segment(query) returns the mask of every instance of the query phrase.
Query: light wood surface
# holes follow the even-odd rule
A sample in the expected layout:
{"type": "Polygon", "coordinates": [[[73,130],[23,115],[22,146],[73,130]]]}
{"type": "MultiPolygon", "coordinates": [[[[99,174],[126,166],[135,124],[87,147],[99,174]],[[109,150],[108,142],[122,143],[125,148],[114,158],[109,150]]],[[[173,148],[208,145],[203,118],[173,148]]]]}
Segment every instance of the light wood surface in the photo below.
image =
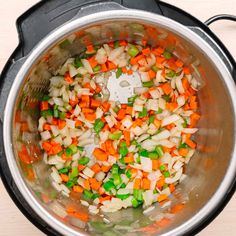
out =
{"type": "MultiPolygon", "coordinates": [[[[31,6],[37,2],[37,0],[1,0],[0,9],[0,71],[1,71],[8,58],[17,45],[18,39],[15,24],[16,18],[31,6]]],[[[8,195],[1,181],[0,184],[0,230],[0,236],[24,235],[27,236],[43,236],[44,234],[31,224],[22,214],[14,204],[8,195]]],[[[228,13],[236,15],[236,0],[163,0],[169,3],[173,4],[187,11],[198,18],[203,21],[214,15],[222,13],[228,13]]],[[[199,233],[199,236],[227,236],[236,235],[236,225],[235,221],[236,211],[236,194],[234,196],[224,210],[209,226],[199,233]]],[[[210,27],[217,34],[231,52],[235,59],[236,57],[236,45],[235,41],[236,37],[236,24],[228,21],[216,23],[210,27]]]]}

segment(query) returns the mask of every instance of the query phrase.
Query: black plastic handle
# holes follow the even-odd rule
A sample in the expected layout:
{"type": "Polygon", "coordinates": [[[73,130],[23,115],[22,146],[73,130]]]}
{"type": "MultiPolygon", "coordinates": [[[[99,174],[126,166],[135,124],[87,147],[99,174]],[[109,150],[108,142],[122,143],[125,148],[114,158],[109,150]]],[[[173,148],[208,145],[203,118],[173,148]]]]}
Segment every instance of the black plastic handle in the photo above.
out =
{"type": "Polygon", "coordinates": [[[210,18],[204,22],[207,26],[211,26],[209,25],[212,24],[212,23],[220,20],[224,20],[235,21],[236,23],[236,17],[235,15],[223,14],[218,14],[220,15],[216,15],[210,18]]]}

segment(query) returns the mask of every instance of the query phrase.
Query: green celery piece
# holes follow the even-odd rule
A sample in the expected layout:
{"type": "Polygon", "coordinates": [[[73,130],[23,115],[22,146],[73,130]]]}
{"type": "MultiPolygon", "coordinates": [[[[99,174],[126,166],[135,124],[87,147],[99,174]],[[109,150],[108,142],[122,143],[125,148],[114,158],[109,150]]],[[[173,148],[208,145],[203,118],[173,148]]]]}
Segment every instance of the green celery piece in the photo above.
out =
{"type": "Polygon", "coordinates": [[[162,174],[166,177],[170,177],[170,172],[168,171],[166,171],[162,174]]]}
{"type": "Polygon", "coordinates": [[[53,109],[53,117],[58,118],[59,116],[59,111],[57,109],[53,109]]]}
{"type": "Polygon", "coordinates": [[[176,76],[176,72],[172,71],[171,71],[165,75],[168,75],[166,76],[172,78],[176,76]]]}
{"type": "Polygon", "coordinates": [[[128,106],[133,106],[133,104],[135,101],[135,99],[139,96],[135,95],[133,96],[128,98],[128,106]]]}
{"type": "Polygon", "coordinates": [[[97,193],[94,193],[92,197],[92,200],[96,200],[95,199],[100,197],[101,196],[97,193]]]}
{"type": "Polygon", "coordinates": [[[149,124],[150,124],[154,123],[155,117],[156,119],[155,115],[151,115],[149,118],[149,124]]]}
{"type": "Polygon", "coordinates": [[[158,146],[156,146],[155,150],[158,154],[159,157],[163,156],[164,153],[162,148],[159,144],[158,146]]]}
{"type": "Polygon", "coordinates": [[[128,150],[127,146],[125,142],[121,142],[120,145],[119,152],[118,150],[119,154],[121,154],[122,157],[124,157],[128,154],[128,150]]]}
{"type": "Polygon", "coordinates": [[[83,65],[80,58],[78,57],[76,57],[74,61],[74,66],[77,68],[83,67],[83,65]]]}
{"type": "Polygon", "coordinates": [[[113,177],[114,180],[113,181],[115,185],[116,186],[122,183],[122,182],[121,178],[119,174],[114,174],[113,177]]]}
{"type": "Polygon", "coordinates": [[[64,174],[68,173],[69,169],[68,171],[68,168],[62,168],[58,170],[59,175],[60,174],[64,174]]]}
{"type": "Polygon", "coordinates": [[[80,151],[84,151],[84,147],[78,146],[77,145],[77,149],[80,151]]]}
{"type": "Polygon", "coordinates": [[[104,126],[104,122],[99,118],[100,119],[96,119],[94,125],[94,130],[97,134],[101,131],[104,126]]]}
{"type": "Polygon", "coordinates": [[[131,170],[129,168],[126,172],[127,179],[128,177],[130,179],[132,176],[131,170]]]}
{"type": "Polygon", "coordinates": [[[70,148],[71,149],[73,154],[75,154],[78,150],[77,146],[75,144],[71,144],[68,148],[70,148]]]}
{"type": "Polygon", "coordinates": [[[128,54],[132,57],[134,57],[138,55],[139,51],[137,47],[133,45],[132,44],[128,50],[128,54]]]}
{"type": "Polygon", "coordinates": [[[156,72],[160,69],[155,65],[153,67],[152,65],[152,69],[155,73],[156,72]]]}
{"type": "Polygon", "coordinates": [[[138,117],[141,118],[145,117],[146,115],[147,117],[147,108],[145,107],[144,106],[142,111],[138,113],[138,117]]]}
{"type": "Polygon", "coordinates": [[[82,158],[78,160],[78,164],[85,165],[91,160],[87,157],[82,157],[82,158]]]}
{"type": "Polygon", "coordinates": [[[66,39],[60,43],[59,46],[60,48],[64,49],[69,45],[71,44],[69,40],[67,39],[66,39]]]}
{"type": "Polygon", "coordinates": [[[104,187],[105,191],[110,191],[110,190],[115,188],[115,186],[113,182],[109,180],[103,184],[103,189],[104,187]]]}
{"type": "Polygon", "coordinates": [[[115,41],[114,44],[114,48],[116,48],[120,47],[120,42],[119,41],[115,41]]]}
{"type": "Polygon", "coordinates": [[[159,107],[157,112],[155,113],[160,114],[163,112],[163,111],[164,110],[159,107]]]}
{"type": "Polygon", "coordinates": [[[182,123],[183,128],[187,128],[187,121],[188,120],[184,119],[184,123],[182,123]]]}
{"type": "Polygon", "coordinates": [[[161,97],[167,102],[171,101],[170,100],[170,96],[165,94],[161,97]]]}
{"type": "Polygon", "coordinates": [[[69,179],[71,180],[78,176],[79,175],[79,171],[77,167],[73,167],[71,173],[69,175],[69,179]]]}
{"type": "Polygon", "coordinates": [[[93,68],[93,72],[99,72],[101,70],[101,66],[99,65],[98,65],[93,68]]]}
{"type": "Polygon", "coordinates": [[[143,194],[144,190],[142,189],[134,189],[133,194],[134,194],[134,198],[137,199],[137,200],[142,202],[143,200],[143,194]]]}
{"type": "Polygon", "coordinates": [[[159,169],[161,170],[159,171],[165,171],[166,170],[166,166],[165,165],[161,165],[159,169]]]}
{"type": "Polygon", "coordinates": [[[143,87],[152,87],[154,85],[154,81],[152,80],[146,82],[142,82],[143,87]]]}
{"type": "Polygon", "coordinates": [[[120,68],[118,68],[116,72],[116,78],[118,79],[122,74],[122,69],[120,68]]]}
{"type": "Polygon", "coordinates": [[[59,119],[64,120],[66,117],[66,113],[64,112],[59,112],[59,119]]]}
{"type": "Polygon", "coordinates": [[[143,149],[142,149],[140,150],[139,151],[139,156],[146,157],[150,156],[149,155],[149,152],[147,150],[143,149]]]}
{"type": "Polygon", "coordinates": [[[189,146],[185,143],[181,143],[178,148],[178,149],[183,148],[187,148],[189,146]]]}
{"type": "Polygon", "coordinates": [[[85,199],[91,200],[93,196],[93,193],[90,191],[85,189],[83,192],[83,195],[85,199]]]}
{"type": "Polygon", "coordinates": [[[40,112],[41,116],[43,116],[45,118],[54,116],[53,115],[53,114],[52,110],[48,109],[50,110],[44,110],[40,112]]]}
{"type": "Polygon", "coordinates": [[[165,50],[163,54],[164,58],[167,59],[171,59],[173,55],[172,54],[172,53],[166,50],[165,50]]]}
{"type": "Polygon", "coordinates": [[[117,164],[113,164],[112,166],[112,170],[111,171],[112,175],[118,174],[119,172],[119,166],[117,164]]]}
{"type": "Polygon", "coordinates": [[[134,198],[133,198],[131,202],[132,202],[132,206],[135,208],[137,208],[140,204],[138,200],[134,198]]]}
{"type": "Polygon", "coordinates": [[[117,106],[113,108],[114,112],[117,113],[119,113],[117,112],[121,109],[117,106]]]}
{"type": "Polygon", "coordinates": [[[148,153],[148,157],[151,159],[158,159],[159,157],[158,152],[157,151],[153,151],[148,153]]]}
{"type": "Polygon", "coordinates": [[[116,194],[116,197],[122,200],[123,200],[127,199],[130,195],[131,194],[116,194]]]}
{"type": "Polygon", "coordinates": [[[120,131],[115,131],[114,133],[110,133],[108,137],[109,139],[114,140],[119,140],[122,135],[122,132],[120,131]]]}
{"type": "Polygon", "coordinates": [[[67,147],[65,151],[66,156],[68,157],[72,156],[73,152],[71,148],[67,147]]]}
{"type": "Polygon", "coordinates": [[[42,99],[42,101],[48,101],[50,98],[50,96],[48,95],[44,95],[42,99]]]}
{"type": "Polygon", "coordinates": [[[72,181],[69,181],[65,183],[66,186],[70,188],[71,188],[76,184],[72,181]]]}

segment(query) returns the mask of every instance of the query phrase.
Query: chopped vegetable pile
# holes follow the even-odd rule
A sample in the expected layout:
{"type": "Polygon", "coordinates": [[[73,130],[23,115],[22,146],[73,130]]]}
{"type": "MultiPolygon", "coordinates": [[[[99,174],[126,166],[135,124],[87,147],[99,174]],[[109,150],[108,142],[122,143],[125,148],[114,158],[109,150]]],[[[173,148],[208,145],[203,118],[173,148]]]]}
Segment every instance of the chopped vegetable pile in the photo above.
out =
{"type": "Polygon", "coordinates": [[[99,211],[106,212],[112,212],[128,207],[149,206],[153,203],[166,201],[169,195],[175,190],[175,186],[185,177],[184,170],[186,165],[194,153],[196,146],[192,136],[197,130],[196,125],[200,117],[198,110],[197,92],[199,84],[191,74],[190,68],[185,66],[183,62],[172,54],[171,50],[160,47],[153,48],[146,45],[135,45],[124,40],[98,46],[89,45],[84,53],[77,57],[68,59],[55,76],[50,79],[49,93],[44,96],[40,105],[41,115],[38,128],[41,134],[41,146],[44,151],[44,160],[51,168],[52,183],[55,188],[67,196],[72,192],[81,193],[81,204],[88,206],[89,212],[96,215],[99,211]],[[115,77],[119,80],[121,76],[125,76],[134,75],[141,80],[142,87],[136,87],[132,96],[128,98],[127,103],[121,105],[119,101],[110,101],[107,85],[111,73],[115,73],[115,77]]]}

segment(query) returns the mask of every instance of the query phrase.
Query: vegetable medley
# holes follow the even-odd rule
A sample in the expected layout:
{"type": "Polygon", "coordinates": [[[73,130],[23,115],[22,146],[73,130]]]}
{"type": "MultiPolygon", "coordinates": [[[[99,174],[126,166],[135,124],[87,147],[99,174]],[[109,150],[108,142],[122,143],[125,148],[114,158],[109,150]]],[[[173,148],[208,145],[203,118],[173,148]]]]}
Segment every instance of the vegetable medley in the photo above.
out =
{"type": "Polygon", "coordinates": [[[95,214],[101,212],[113,212],[122,208],[143,206],[148,207],[153,203],[166,201],[169,195],[174,191],[177,184],[184,179],[185,166],[193,155],[197,145],[193,140],[192,135],[198,130],[196,126],[199,119],[197,95],[198,83],[187,66],[169,50],[161,47],[149,47],[144,41],[141,45],[131,44],[123,40],[99,46],[89,45],[84,53],[74,58],[69,58],[54,77],[50,79],[49,93],[44,96],[40,105],[41,113],[38,128],[41,134],[41,146],[45,152],[44,161],[50,166],[53,186],[64,195],[69,196],[71,192],[81,193],[81,203],[88,207],[90,213],[95,214]],[[109,92],[107,84],[112,72],[118,81],[121,76],[126,76],[128,81],[131,74],[141,81],[142,87],[134,88],[133,96],[129,97],[126,104],[109,100],[109,92]]]}

